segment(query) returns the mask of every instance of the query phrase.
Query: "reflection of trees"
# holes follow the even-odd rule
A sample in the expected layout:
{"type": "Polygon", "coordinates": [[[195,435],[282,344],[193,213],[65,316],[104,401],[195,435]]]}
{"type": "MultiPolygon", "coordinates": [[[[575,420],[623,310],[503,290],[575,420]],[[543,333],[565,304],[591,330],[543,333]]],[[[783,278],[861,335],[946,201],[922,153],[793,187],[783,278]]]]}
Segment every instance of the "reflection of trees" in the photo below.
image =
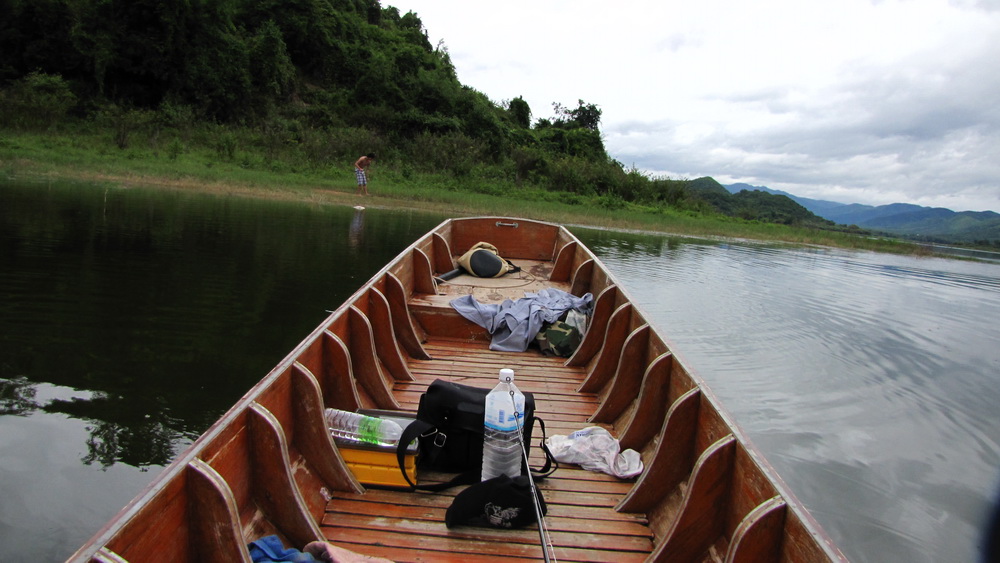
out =
{"type": "Polygon", "coordinates": [[[24,377],[6,380],[0,380],[0,416],[5,415],[12,415],[25,416],[40,407],[35,400],[36,392],[35,385],[24,377]]]}
{"type": "Polygon", "coordinates": [[[607,231],[595,229],[577,228],[572,230],[597,256],[617,256],[636,257],[644,255],[658,258],[662,257],[671,258],[674,252],[686,245],[717,245],[721,242],[711,240],[672,236],[654,233],[635,233],[616,231],[607,231]]]}
{"type": "Polygon", "coordinates": [[[59,413],[89,421],[87,430],[90,434],[87,440],[88,453],[80,460],[87,465],[99,463],[104,469],[120,461],[138,467],[154,465],[166,465],[174,457],[177,444],[184,440],[186,435],[170,426],[179,426],[178,422],[165,415],[162,409],[151,408],[149,401],[133,400],[126,406],[123,399],[111,399],[105,394],[100,394],[88,399],[75,398],[70,400],[56,399],[46,404],[41,404],[36,400],[38,384],[23,377],[10,379],[0,379],[0,415],[26,416],[37,410],[52,413],[59,413]]]}
{"type": "Polygon", "coordinates": [[[317,207],[249,199],[204,197],[160,191],[80,189],[76,186],[49,187],[42,198],[34,188],[3,190],[0,206],[22,210],[13,214],[0,214],[0,262],[23,281],[11,295],[0,285],[0,414],[27,415],[35,411],[59,413],[84,422],[90,434],[82,462],[106,467],[121,461],[139,467],[164,464],[207,428],[324,318],[324,309],[340,304],[366,279],[443,217],[347,208],[317,207]],[[48,385],[83,391],[88,396],[38,401],[48,385]]]}
{"type": "Polygon", "coordinates": [[[597,255],[611,254],[629,256],[644,255],[656,257],[660,256],[665,245],[671,249],[679,243],[675,237],[666,237],[662,235],[639,233],[632,233],[591,229],[574,229],[574,233],[597,255]]]}
{"type": "Polygon", "coordinates": [[[177,422],[164,414],[163,409],[147,409],[149,402],[134,398],[128,401],[101,396],[87,400],[55,400],[43,408],[48,412],[57,412],[90,421],[86,429],[90,434],[87,440],[88,453],[80,460],[88,465],[99,463],[104,469],[120,461],[137,467],[168,464],[175,456],[175,445],[184,437],[173,426],[177,426],[177,422]]]}
{"type": "Polygon", "coordinates": [[[87,440],[88,454],[80,460],[89,465],[98,462],[104,469],[118,462],[123,462],[134,466],[157,465],[165,465],[173,459],[175,453],[174,446],[174,432],[159,422],[128,426],[106,421],[97,421],[95,425],[86,427],[91,435],[87,440]]]}

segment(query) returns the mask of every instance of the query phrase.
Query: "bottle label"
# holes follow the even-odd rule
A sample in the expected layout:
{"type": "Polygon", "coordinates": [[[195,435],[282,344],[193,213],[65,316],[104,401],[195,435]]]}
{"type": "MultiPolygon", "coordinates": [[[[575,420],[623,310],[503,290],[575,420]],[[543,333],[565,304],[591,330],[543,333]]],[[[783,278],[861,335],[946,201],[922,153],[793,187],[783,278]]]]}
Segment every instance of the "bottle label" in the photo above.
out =
{"type": "Polygon", "coordinates": [[[495,410],[488,405],[491,399],[489,396],[487,402],[486,416],[484,421],[486,426],[494,430],[505,431],[513,431],[519,428],[523,425],[523,406],[523,402],[519,401],[520,405],[517,405],[519,412],[516,413],[511,409],[509,397],[501,397],[501,405],[506,404],[495,410]]]}
{"type": "Polygon", "coordinates": [[[373,417],[363,416],[359,424],[358,432],[360,441],[372,444],[378,444],[380,436],[379,435],[380,419],[373,417]]]}

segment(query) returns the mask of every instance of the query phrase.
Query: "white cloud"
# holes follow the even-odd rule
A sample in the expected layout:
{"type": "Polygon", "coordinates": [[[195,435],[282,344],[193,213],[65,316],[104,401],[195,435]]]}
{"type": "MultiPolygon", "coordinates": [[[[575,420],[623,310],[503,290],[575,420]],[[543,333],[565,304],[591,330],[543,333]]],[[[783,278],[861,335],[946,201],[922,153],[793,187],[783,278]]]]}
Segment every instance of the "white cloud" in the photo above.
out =
{"type": "Polygon", "coordinates": [[[654,174],[690,177],[710,175],[725,183],[740,181],[784,190],[807,197],[873,204],[905,202],[974,210],[1000,210],[1000,115],[994,99],[1000,90],[1000,77],[993,69],[1000,55],[1000,2],[993,0],[842,0],[835,2],[705,0],[701,2],[577,1],[510,1],[493,4],[447,0],[386,1],[382,3],[418,13],[433,44],[443,38],[462,82],[498,101],[524,96],[536,118],[552,116],[552,102],[574,107],[579,98],[603,109],[602,128],[611,157],[654,174]]]}

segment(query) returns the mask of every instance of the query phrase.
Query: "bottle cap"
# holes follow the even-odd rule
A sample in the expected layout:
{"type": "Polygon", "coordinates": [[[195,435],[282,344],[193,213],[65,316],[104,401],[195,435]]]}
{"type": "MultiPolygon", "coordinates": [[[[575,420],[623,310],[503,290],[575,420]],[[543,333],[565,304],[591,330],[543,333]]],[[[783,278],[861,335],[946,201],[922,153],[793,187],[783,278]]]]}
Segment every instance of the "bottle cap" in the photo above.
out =
{"type": "Polygon", "coordinates": [[[500,369],[499,376],[499,380],[502,382],[513,382],[514,378],[514,371],[508,368],[500,369]]]}

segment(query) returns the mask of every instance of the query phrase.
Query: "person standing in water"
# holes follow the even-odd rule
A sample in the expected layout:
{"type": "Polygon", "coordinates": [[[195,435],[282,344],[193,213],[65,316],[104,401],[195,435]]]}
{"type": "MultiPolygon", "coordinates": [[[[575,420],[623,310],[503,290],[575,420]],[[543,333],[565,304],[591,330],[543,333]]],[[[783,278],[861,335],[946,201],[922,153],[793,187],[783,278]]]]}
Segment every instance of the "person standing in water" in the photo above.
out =
{"type": "Polygon", "coordinates": [[[358,194],[369,195],[367,187],[367,172],[376,157],[375,153],[369,153],[366,155],[362,156],[354,163],[357,181],[358,183],[358,194]]]}

